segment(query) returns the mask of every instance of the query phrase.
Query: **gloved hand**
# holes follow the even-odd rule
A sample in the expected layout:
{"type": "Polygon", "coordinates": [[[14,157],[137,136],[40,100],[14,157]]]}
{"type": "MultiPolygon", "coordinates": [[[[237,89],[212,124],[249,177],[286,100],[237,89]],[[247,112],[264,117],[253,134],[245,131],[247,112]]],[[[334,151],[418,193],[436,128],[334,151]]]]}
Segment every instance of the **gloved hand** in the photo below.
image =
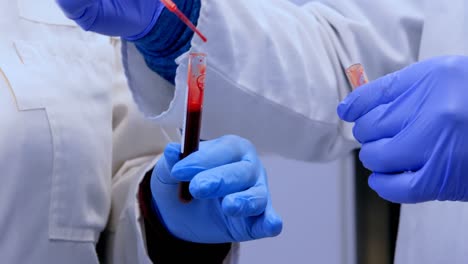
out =
{"type": "Polygon", "coordinates": [[[201,142],[199,151],[192,154],[179,162],[180,145],[172,143],[167,146],[163,156],[156,165],[151,178],[151,187],[154,204],[164,225],[177,238],[196,243],[217,243],[238,242],[276,236],[282,231],[282,220],[273,209],[270,197],[265,170],[261,163],[253,146],[249,141],[235,136],[225,136],[211,141],[201,142]],[[180,202],[178,194],[178,185],[179,181],[191,181],[189,189],[194,198],[190,203],[186,204],[180,202]]]}
{"type": "Polygon", "coordinates": [[[413,203],[436,200],[468,201],[468,57],[439,57],[415,64],[397,72],[388,75],[358,89],[347,97],[338,107],[338,114],[344,121],[355,122],[354,133],[357,140],[362,143],[360,158],[364,165],[373,172],[369,179],[369,184],[382,198],[399,203],[413,203]]]}
{"type": "Polygon", "coordinates": [[[136,40],[146,35],[152,28],[155,24],[164,6],[159,0],[55,0],[62,9],[67,17],[73,20],[84,29],[110,36],[120,36],[130,40],[136,40]]]}

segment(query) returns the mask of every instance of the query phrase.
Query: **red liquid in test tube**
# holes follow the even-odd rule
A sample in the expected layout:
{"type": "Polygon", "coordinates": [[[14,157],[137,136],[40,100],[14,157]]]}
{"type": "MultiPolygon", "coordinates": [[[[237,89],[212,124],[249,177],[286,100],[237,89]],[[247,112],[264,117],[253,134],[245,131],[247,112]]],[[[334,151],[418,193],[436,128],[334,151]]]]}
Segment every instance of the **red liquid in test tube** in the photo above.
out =
{"type": "Polygon", "coordinates": [[[351,85],[353,90],[354,90],[363,85],[368,83],[368,79],[363,66],[361,66],[363,65],[358,63],[351,66],[346,69],[346,74],[351,85]]]}
{"type": "MultiPolygon", "coordinates": [[[[202,118],[206,71],[206,54],[202,53],[189,53],[188,78],[188,88],[186,100],[186,112],[185,121],[182,139],[182,150],[181,159],[182,159],[197,151],[199,147],[202,118]]],[[[179,184],[179,194],[181,202],[190,202],[193,198],[189,190],[189,182],[183,182],[179,184]]]]}

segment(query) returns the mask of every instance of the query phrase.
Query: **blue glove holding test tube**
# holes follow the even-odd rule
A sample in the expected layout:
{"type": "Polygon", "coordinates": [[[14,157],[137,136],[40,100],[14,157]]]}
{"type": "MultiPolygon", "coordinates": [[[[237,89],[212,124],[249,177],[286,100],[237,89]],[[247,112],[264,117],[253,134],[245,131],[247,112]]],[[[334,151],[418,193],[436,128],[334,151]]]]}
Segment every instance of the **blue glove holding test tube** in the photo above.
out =
{"type": "Polygon", "coordinates": [[[214,140],[201,142],[199,151],[193,153],[183,160],[179,160],[181,150],[179,144],[169,144],[166,148],[163,156],[153,171],[151,183],[154,205],[164,225],[177,238],[192,242],[203,243],[215,243],[238,242],[275,236],[282,231],[282,221],[272,206],[265,170],[259,158],[253,145],[245,139],[235,136],[225,136],[214,140]],[[190,191],[194,198],[190,203],[182,203],[179,198],[178,191],[178,184],[182,181],[190,181],[190,191]]]}
{"type": "Polygon", "coordinates": [[[338,107],[338,114],[344,121],[355,122],[354,135],[361,144],[360,158],[366,168],[374,172],[369,179],[369,184],[382,198],[399,203],[413,203],[437,200],[468,201],[468,57],[453,56],[435,58],[412,65],[361,87],[349,95],[338,107]]]}

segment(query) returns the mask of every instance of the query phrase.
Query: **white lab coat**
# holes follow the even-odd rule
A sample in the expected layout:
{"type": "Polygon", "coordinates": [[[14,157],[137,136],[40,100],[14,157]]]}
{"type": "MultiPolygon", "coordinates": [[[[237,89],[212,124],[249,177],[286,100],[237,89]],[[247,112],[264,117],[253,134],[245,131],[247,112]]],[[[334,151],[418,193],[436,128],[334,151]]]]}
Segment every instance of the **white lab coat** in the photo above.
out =
{"type": "MultiPolygon", "coordinates": [[[[145,174],[154,165],[167,142],[179,139],[178,129],[153,124],[144,119],[132,100],[121,65],[119,40],[84,32],[71,21],[65,18],[53,1],[19,0],[0,0],[0,125],[0,165],[2,169],[0,189],[0,263],[99,263],[96,246],[99,237],[105,241],[101,262],[106,263],[151,263],[146,253],[142,220],[137,202],[138,185],[145,174]]],[[[234,263],[238,248],[236,244],[225,262],[234,263]]]]}
{"type": "MultiPolygon", "coordinates": [[[[350,91],[343,69],[355,62],[363,63],[371,80],[422,59],[437,55],[468,53],[468,28],[464,19],[468,11],[467,1],[457,0],[448,2],[425,0],[400,0],[396,1],[338,0],[305,1],[301,6],[282,0],[242,0],[230,1],[202,0],[202,7],[198,27],[209,39],[205,45],[197,37],[192,40],[192,51],[208,52],[208,61],[205,110],[202,135],[206,139],[229,133],[239,134],[253,141],[261,151],[276,152],[286,156],[303,160],[326,160],[345,155],[358,146],[353,139],[350,125],[340,122],[336,114],[336,106],[350,91]]],[[[395,262],[399,264],[430,263],[468,263],[468,205],[464,203],[438,203],[434,202],[403,207],[395,262]]],[[[183,102],[185,90],[187,59],[187,54],[180,56],[175,93],[171,94],[168,84],[146,67],[132,43],[125,43],[123,50],[124,63],[134,96],[141,109],[150,118],[158,122],[180,126],[183,119],[183,102]]]]}

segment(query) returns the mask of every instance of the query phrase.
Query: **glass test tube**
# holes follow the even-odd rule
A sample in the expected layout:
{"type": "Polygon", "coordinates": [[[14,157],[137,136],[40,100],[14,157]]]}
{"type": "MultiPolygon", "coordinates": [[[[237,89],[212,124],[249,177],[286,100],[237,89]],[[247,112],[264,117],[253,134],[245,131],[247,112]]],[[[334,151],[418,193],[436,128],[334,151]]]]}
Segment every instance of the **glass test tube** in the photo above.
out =
{"type": "Polygon", "coordinates": [[[346,74],[351,85],[353,90],[369,82],[363,66],[359,63],[352,65],[346,69],[346,74]]]}
{"type": "MultiPolygon", "coordinates": [[[[186,110],[182,140],[182,148],[181,159],[182,159],[197,151],[199,147],[202,118],[206,71],[206,54],[202,53],[190,53],[189,56],[187,92],[186,99],[186,110]]],[[[189,190],[189,182],[182,182],[179,186],[179,195],[182,202],[190,202],[193,198],[189,190]]]]}

